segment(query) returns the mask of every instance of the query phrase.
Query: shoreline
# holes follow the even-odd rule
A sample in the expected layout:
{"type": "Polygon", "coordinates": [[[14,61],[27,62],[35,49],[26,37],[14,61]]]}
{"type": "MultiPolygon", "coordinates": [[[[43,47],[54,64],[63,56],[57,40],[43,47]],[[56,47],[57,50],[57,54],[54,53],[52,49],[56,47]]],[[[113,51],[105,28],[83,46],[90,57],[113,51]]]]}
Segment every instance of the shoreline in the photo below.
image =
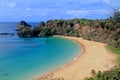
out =
{"type": "Polygon", "coordinates": [[[79,47],[81,47],[81,51],[72,59],[68,62],[65,65],[58,67],[57,69],[53,70],[51,72],[48,72],[49,73],[43,74],[43,75],[32,80],[45,80],[45,79],[48,79],[48,80],[54,77],[54,73],[56,73],[57,71],[62,70],[63,68],[67,67],[73,64],[76,61],[80,58],[82,54],[84,54],[85,48],[84,45],[82,43],[79,43],[79,41],[78,40],[75,40],[68,37],[67,36],[59,36],[59,35],[57,35],[52,37],[56,37],[56,38],[64,38],[65,39],[71,40],[75,42],[78,43],[79,47]],[[50,78],[48,79],[48,78],[50,78]]]}
{"type": "MultiPolygon", "coordinates": [[[[82,41],[88,41],[88,43],[92,42],[97,44],[101,44],[104,49],[105,47],[105,44],[103,43],[93,41],[83,40],[85,39],[75,37],[61,36],[53,36],[56,37],[63,38],[67,39],[72,40],[78,43],[81,47],[82,48],[79,54],[74,58],[66,64],[59,68],[55,70],[54,70],[51,72],[35,79],[36,80],[43,80],[47,79],[47,80],[59,78],[64,78],[66,80],[82,80],[87,77],[90,77],[91,76],[90,72],[93,68],[95,71],[100,71],[98,70],[104,71],[108,70],[116,66],[117,62],[116,64],[117,55],[116,55],[112,53],[106,49],[105,49],[106,51],[107,54],[108,52],[107,56],[110,56],[106,59],[107,63],[108,61],[109,67],[106,62],[106,65],[104,62],[100,64],[97,64],[100,66],[96,67],[90,67],[90,65],[86,65],[86,63],[83,63],[88,59],[89,59],[89,56],[87,56],[89,53],[85,51],[88,50],[86,45],[85,42],[82,41]],[[88,57],[84,59],[85,56],[86,56],[88,57]],[[85,64],[83,65],[79,66],[81,65],[79,64],[85,64]],[[102,65],[102,66],[99,65],[103,64],[102,65]]],[[[89,60],[87,61],[91,62],[89,60]]],[[[91,58],[90,60],[92,60],[91,58]]]]}

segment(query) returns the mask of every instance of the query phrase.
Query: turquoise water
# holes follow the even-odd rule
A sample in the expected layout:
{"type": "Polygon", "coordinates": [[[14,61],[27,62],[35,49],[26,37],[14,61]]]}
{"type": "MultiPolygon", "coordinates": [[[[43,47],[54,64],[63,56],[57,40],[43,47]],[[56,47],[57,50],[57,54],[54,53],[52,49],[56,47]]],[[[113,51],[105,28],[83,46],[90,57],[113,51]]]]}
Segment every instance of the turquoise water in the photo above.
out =
{"type": "MultiPolygon", "coordinates": [[[[49,72],[58,68],[66,64],[67,63],[77,55],[80,51],[81,50],[79,45],[75,42],[70,40],[59,38],[50,37],[48,38],[20,38],[16,36],[0,36],[0,80],[31,80],[34,78],[49,72]]],[[[10,32],[15,33],[15,31],[14,30],[17,23],[0,23],[0,32],[10,32]]],[[[33,25],[35,25],[34,23],[33,25]]]]}
{"type": "Polygon", "coordinates": [[[80,49],[79,45],[77,45],[77,43],[70,40],[58,38],[52,38],[54,37],[46,38],[21,38],[14,36],[0,36],[0,80],[26,80],[30,77],[34,75],[41,75],[57,68],[64,65],[64,64],[68,62],[72,59],[79,53],[80,49]]]}

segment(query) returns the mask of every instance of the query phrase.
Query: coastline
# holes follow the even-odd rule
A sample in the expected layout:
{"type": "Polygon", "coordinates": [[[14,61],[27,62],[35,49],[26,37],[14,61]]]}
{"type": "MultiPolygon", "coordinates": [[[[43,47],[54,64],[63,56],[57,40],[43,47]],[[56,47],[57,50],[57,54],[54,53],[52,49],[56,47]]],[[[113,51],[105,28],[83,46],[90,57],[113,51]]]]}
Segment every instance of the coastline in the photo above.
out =
{"type": "Polygon", "coordinates": [[[84,80],[84,78],[92,76],[91,75],[90,73],[91,71],[93,69],[96,71],[100,71],[98,70],[104,71],[108,70],[116,66],[117,65],[116,61],[117,57],[117,55],[113,54],[105,48],[105,46],[106,44],[98,42],[85,40],[81,38],[74,37],[60,36],[55,36],[53,37],[58,37],[67,39],[75,41],[81,46],[82,46],[82,50],[80,52],[75,58],[65,65],[51,72],[40,77],[35,79],[36,80],[43,80],[47,79],[47,80],[59,78],[64,78],[64,80],[84,80]]]}

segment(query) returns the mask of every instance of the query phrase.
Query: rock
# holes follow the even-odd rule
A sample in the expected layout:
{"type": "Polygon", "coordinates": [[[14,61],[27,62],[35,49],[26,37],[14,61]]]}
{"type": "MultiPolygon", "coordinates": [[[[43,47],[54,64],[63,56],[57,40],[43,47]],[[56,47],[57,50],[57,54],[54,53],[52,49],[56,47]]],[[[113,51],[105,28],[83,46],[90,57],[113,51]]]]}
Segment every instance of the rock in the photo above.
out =
{"type": "Polygon", "coordinates": [[[34,30],[39,31],[43,26],[44,28],[45,24],[44,22],[40,22],[37,26],[35,26],[34,30]]]}
{"type": "Polygon", "coordinates": [[[0,33],[0,35],[11,35],[12,36],[16,34],[12,33],[0,33]]]}
{"type": "Polygon", "coordinates": [[[16,29],[17,31],[21,31],[22,29],[27,27],[31,27],[31,25],[30,25],[24,21],[22,21],[17,25],[16,29]]]}
{"type": "Polygon", "coordinates": [[[24,28],[20,31],[17,33],[19,37],[34,37],[34,33],[32,28],[30,27],[26,27],[24,28]]]}
{"type": "Polygon", "coordinates": [[[31,26],[32,25],[30,25],[24,21],[22,21],[17,25],[16,29],[18,32],[17,33],[19,37],[34,37],[34,31],[31,26]]]}

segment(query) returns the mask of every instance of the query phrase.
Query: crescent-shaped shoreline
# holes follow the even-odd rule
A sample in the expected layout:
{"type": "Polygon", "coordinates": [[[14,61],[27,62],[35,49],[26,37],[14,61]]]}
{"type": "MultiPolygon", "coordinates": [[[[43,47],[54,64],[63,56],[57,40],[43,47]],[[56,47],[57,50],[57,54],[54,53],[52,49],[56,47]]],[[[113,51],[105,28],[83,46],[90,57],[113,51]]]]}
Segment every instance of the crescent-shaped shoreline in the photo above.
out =
{"type": "Polygon", "coordinates": [[[75,37],[61,36],[54,36],[57,37],[73,40],[75,41],[82,46],[82,51],[72,60],[67,64],[60,68],[59,68],[48,74],[43,75],[43,76],[36,79],[34,80],[46,80],[46,79],[48,80],[56,78],[64,78],[64,80],[83,80],[87,77],[90,77],[91,75],[90,73],[93,68],[96,71],[104,71],[109,70],[117,65],[117,55],[112,53],[105,48],[106,45],[107,44],[98,42],[85,40],[84,39],[75,37]]]}

